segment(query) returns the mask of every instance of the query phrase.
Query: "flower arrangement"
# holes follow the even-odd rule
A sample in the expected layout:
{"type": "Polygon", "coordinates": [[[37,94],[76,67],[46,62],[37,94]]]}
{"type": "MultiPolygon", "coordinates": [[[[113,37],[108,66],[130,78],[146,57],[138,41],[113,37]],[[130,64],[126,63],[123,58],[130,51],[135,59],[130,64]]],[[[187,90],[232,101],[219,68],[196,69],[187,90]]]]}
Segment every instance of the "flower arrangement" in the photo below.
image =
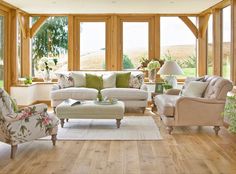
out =
{"type": "Polygon", "coordinates": [[[44,57],[42,57],[39,62],[39,69],[42,71],[46,70],[47,71],[53,70],[57,64],[57,59],[53,58],[55,59],[44,57]]]}
{"type": "Polygon", "coordinates": [[[149,70],[153,70],[159,68],[160,66],[160,65],[159,61],[155,60],[151,60],[147,65],[147,69],[149,70]]]}

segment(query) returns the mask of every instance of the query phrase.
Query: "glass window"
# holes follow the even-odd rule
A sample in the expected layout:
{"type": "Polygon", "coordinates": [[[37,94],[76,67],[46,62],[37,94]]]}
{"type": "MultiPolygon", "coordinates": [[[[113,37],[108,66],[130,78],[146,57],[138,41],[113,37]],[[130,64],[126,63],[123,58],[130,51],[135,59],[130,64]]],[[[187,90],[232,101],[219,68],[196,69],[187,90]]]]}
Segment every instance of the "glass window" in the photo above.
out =
{"type": "Polygon", "coordinates": [[[140,59],[143,58],[148,58],[149,42],[149,23],[147,22],[123,22],[123,69],[137,69],[140,64],[140,59]]]}
{"type": "Polygon", "coordinates": [[[21,54],[22,50],[21,50],[22,48],[22,43],[21,45],[22,40],[21,42],[22,35],[20,25],[18,20],[17,27],[17,67],[18,77],[21,77],[21,54]]]}
{"type": "Polygon", "coordinates": [[[230,79],[230,51],[231,33],[231,7],[229,6],[225,8],[224,8],[222,13],[223,15],[223,29],[222,34],[223,32],[222,41],[223,41],[222,48],[222,54],[223,52],[222,59],[222,75],[225,79],[226,78],[230,79]]]}
{"type": "MultiPolygon", "coordinates": [[[[161,17],[161,59],[168,60],[173,60],[177,61],[177,62],[183,70],[184,72],[184,76],[196,76],[196,66],[197,62],[196,53],[196,39],[194,35],[186,25],[178,17],[161,17]]],[[[196,17],[190,17],[190,19],[196,26],[196,17]]]]}
{"type": "Polygon", "coordinates": [[[207,52],[207,74],[209,75],[213,75],[213,25],[212,16],[211,14],[208,22],[207,37],[208,41],[207,52]]]}
{"type": "Polygon", "coordinates": [[[4,73],[4,17],[2,16],[0,16],[0,87],[3,87],[4,73]]]}
{"type": "Polygon", "coordinates": [[[80,22],[80,69],[83,70],[102,70],[106,69],[106,22],[80,22]]]}
{"type": "MultiPolygon", "coordinates": [[[[45,57],[52,60],[57,63],[54,67],[52,64],[54,72],[55,71],[66,71],[68,68],[68,19],[67,17],[63,17],[59,16],[61,17],[52,17],[48,18],[33,37],[32,40],[32,76],[41,78],[42,76],[42,72],[39,66],[40,64],[40,60],[44,57],[45,57]]],[[[37,21],[38,17],[32,17],[31,20],[31,25],[37,21]]]]}

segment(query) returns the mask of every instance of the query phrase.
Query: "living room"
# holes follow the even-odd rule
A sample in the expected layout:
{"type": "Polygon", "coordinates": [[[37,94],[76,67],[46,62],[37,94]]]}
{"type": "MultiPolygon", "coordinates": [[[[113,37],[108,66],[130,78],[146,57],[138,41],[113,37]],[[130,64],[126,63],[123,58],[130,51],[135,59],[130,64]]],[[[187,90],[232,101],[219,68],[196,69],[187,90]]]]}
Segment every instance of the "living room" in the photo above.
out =
{"type": "Polygon", "coordinates": [[[130,0],[89,0],[85,1],[65,0],[58,1],[54,0],[2,0],[0,4],[0,91],[1,95],[0,106],[0,174],[17,173],[124,173],[162,174],[177,173],[223,173],[227,174],[236,173],[236,135],[236,0],[159,0],[155,1],[147,0],[134,1],[130,0]]]}

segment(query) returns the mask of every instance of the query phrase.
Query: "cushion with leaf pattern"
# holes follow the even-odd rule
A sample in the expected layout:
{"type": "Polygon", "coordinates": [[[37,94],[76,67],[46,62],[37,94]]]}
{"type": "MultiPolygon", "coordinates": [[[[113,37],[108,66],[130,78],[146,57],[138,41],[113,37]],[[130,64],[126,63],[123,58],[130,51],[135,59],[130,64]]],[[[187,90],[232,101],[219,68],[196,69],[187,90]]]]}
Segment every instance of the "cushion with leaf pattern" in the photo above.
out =
{"type": "Polygon", "coordinates": [[[131,74],[129,82],[129,87],[131,88],[135,88],[140,89],[144,81],[144,74],[133,75],[131,74]]]}
{"type": "Polygon", "coordinates": [[[58,84],[60,88],[64,88],[73,87],[74,85],[74,81],[71,75],[72,74],[63,74],[57,73],[56,75],[58,79],[58,84]]]}

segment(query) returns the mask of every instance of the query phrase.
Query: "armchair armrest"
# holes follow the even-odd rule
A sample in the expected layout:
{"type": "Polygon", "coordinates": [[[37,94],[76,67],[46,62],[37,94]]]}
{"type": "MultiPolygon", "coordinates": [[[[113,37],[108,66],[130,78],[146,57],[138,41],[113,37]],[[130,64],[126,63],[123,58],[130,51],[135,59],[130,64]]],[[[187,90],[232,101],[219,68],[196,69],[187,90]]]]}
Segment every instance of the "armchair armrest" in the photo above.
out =
{"type": "Polygon", "coordinates": [[[170,89],[166,91],[166,94],[171,95],[180,95],[178,94],[182,91],[179,89],[170,89]]]}
{"type": "Polygon", "coordinates": [[[148,91],[147,85],[143,83],[140,88],[141,90],[148,91]]]}
{"type": "Polygon", "coordinates": [[[15,122],[13,121],[23,120],[38,114],[45,114],[47,112],[48,106],[45,104],[35,104],[37,105],[33,105],[26,107],[25,107],[21,109],[16,113],[11,113],[7,114],[6,120],[9,122],[15,122]]]}
{"type": "Polygon", "coordinates": [[[177,102],[177,104],[179,104],[183,102],[186,102],[191,101],[197,103],[212,104],[225,104],[225,101],[223,100],[210,99],[204,98],[199,98],[195,97],[197,98],[191,97],[181,97],[177,102]]]}

